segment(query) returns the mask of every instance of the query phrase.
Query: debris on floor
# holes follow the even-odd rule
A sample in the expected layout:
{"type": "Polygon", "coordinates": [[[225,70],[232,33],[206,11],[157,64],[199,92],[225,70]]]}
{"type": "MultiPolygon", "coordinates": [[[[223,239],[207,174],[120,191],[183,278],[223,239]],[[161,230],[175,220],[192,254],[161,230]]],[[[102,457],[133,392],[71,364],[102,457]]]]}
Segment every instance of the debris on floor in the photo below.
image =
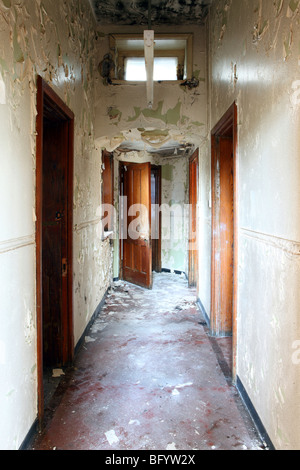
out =
{"type": "Polygon", "coordinates": [[[65,374],[62,369],[53,369],[52,373],[52,377],[54,378],[58,378],[65,375],[65,374]]]}
{"type": "MultiPolygon", "coordinates": [[[[208,336],[204,321],[197,307],[195,289],[189,289],[185,277],[174,274],[154,274],[153,290],[147,290],[122,281],[114,284],[98,317],[88,332],[85,345],[77,355],[75,363],[63,381],[58,403],[51,420],[31,447],[36,450],[47,450],[55,448],[62,450],[219,450],[262,450],[262,444],[251,420],[235,388],[224,374],[215,351],[208,336]]],[[[224,358],[230,362],[231,338],[222,338],[218,344],[224,352],[224,358]]]]}

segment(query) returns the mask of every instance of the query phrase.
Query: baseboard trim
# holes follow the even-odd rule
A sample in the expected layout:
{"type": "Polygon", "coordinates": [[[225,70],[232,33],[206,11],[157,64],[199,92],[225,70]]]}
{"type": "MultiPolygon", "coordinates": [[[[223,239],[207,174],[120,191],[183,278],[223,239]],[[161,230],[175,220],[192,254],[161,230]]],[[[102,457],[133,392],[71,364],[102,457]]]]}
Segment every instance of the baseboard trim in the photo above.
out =
{"type": "Polygon", "coordinates": [[[164,273],[172,273],[172,272],[176,274],[177,275],[184,275],[188,280],[187,274],[183,271],[176,270],[172,270],[167,268],[162,268],[161,272],[164,273]]]}
{"type": "Polygon", "coordinates": [[[242,382],[238,375],[236,378],[236,387],[239,394],[250,415],[251,418],[263,442],[268,449],[272,451],[276,450],[263,424],[250,398],[242,382]]]}
{"type": "Polygon", "coordinates": [[[206,311],[206,310],[201,301],[199,297],[197,300],[197,303],[206,323],[208,328],[210,329],[210,319],[206,311]]]}
{"type": "Polygon", "coordinates": [[[24,451],[28,449],[31,443],[38,433],[39,427],[38,419],[36,417],[36,419],[30,429],[25,438],[23,442],[19,448],[19,451],[24,451]]]}
{"type": "Polygon", "coordinates": [[[75,356],[77,355],[82,345],[84,344],[85,338],[88,334],[89,331],[94,323],[96,319],[99,315],[105,303],[108,292],[110,288],[110,286],[105,293],[102,300],[101,301],[95,311],[86,327],[75,348],[75,356]]]}

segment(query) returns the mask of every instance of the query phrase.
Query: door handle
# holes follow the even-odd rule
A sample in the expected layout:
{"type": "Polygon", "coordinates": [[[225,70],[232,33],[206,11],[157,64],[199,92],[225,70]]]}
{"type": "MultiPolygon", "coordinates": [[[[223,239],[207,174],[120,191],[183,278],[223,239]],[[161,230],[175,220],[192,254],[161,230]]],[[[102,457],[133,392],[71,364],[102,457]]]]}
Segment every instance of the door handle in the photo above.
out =
{"type": "Polygon", "coordinates": [[[68,259],[64,258],[62,260],[62,277],[66,277],[68,272],[68,267],[67,260],[68,259]]]}

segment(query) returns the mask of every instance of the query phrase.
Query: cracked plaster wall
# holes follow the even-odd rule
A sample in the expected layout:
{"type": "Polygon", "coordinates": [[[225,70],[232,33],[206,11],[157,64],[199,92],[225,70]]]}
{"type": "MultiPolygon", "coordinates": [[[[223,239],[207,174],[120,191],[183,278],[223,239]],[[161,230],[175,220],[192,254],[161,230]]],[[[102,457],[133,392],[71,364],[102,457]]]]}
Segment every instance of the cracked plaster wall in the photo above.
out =
{"type": "Polygon", "coordinates": [[[75,118],[74,253],[74,302],[75,344],[79,339],[107,288],[111,278],[111,250],[108,241],[102,243],[99,233],[101,181],[101,154],[94,141],[94,72],[97,68],[94,55],[95,45],[95,24],[88,2],[81,0],[0,0],[0,138],[1,144],[0,201],[0,320],[1,324],[0,339],[0,449],[18,449],[35,420],[37,413],[36,339],[35,244],[35,160],[36,80],[37,74],[41,75],[74,112],[75,118]]]}
{"type": "Polygon", "coordinates": [[[294,347],[300,336],[299,312],[300,258],[300,146],[299,142],[300,76],[300,2],[292,0],[257,0],[253,1],[219,0],[212,6],[210,17],[211,107],[211,129],[236,99],[238,108],[238,204],[239,256],[237,372],[275,447],[281,450],[300,449],[300,416],[299,405],[300,383],[299,365],[294,347]]]}

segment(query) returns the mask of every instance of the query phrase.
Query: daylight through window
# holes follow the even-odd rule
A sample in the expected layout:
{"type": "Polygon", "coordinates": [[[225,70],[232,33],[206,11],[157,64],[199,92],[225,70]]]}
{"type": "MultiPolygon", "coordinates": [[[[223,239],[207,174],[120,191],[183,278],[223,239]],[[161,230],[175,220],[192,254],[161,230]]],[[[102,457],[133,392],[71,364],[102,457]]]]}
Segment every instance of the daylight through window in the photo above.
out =
{"type": "MultiPolygon", "coordinates": [[[[154,81],[172,80],[171,81],[177,80],[178,63],[178,59],[175,57],[166,57],[162,58],[154,58],[154,81]]],[[[127,58],[124,65],[125,67],[125,81],[146,81],[146,77],[145,58],[127,58]]]]}

